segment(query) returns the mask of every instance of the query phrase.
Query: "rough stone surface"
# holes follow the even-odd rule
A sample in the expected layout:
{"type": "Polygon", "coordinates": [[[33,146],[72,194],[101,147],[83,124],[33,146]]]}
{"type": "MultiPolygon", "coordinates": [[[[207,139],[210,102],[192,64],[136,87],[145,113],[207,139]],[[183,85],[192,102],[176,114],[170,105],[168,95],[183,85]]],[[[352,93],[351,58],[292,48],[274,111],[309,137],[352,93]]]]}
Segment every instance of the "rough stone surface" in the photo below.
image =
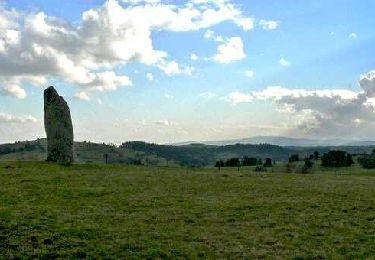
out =
{"type": "Polygon", "coordinates": [[[47,151],[47,161],[57,162],[61,164],[70,165],[73,161],[73,127],[69,108],[66,102],[63,97],[59,96],[56,90],[51,86],[44,91],[44,117],[45,129],[47,137],[47,142],[48,146],[47,151]]]}

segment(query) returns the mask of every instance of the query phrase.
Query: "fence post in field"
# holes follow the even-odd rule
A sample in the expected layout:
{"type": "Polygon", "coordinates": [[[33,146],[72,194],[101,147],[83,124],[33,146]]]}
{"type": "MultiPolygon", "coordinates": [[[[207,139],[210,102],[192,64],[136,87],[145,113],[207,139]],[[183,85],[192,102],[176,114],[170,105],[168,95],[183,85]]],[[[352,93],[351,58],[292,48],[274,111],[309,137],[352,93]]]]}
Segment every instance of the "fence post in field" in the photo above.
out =
{"type": "Polygon", "coordinates": [[[106,154],[108,153],[104,154],[105,160],[105,164],[108,164],[108,154],[106,154]]]}

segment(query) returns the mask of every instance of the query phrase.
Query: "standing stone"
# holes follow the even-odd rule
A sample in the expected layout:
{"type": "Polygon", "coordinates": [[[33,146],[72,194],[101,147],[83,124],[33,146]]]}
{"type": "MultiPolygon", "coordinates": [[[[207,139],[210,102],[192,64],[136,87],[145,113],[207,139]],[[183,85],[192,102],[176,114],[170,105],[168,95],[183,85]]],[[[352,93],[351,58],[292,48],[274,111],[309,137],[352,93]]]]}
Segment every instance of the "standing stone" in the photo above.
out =
{"type": "Polygon", "coordinates": [[[44,91],[44,117],[45,129],[47,137],[47,161],[57,162],[61,164],[70,165],[73,161],[73,127],[69,108],[66,102],[63,97],[59,96],[56,90],[51,86],[44,91]]]}

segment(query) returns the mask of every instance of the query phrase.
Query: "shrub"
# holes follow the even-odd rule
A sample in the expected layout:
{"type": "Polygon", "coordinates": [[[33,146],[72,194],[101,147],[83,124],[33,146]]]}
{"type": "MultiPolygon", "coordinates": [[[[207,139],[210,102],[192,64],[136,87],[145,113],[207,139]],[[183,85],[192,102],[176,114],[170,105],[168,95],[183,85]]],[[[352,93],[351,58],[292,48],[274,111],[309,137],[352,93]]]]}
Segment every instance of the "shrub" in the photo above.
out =
{"type": "Polygon", "coordinates": [[[259,165],[263,165],[263,160],[261,159],[259,159],[257,164],[259,165]]]}
{"type": "Polygon", "coordinates": [[[290,164],[292,162],[296,162],[300,160],[299,157],[299,155],[298,154],[294,154],[290,156],[289,160],[290,164]]]}
{"type": "Polygon", "coordinates": [[[242,161],[242,166],[253,166],[257,165],[258,161],[258,159],[257,158],[253,158],[245,156],[242,161]]]}
{"type": "Polygon", "coordinates": [[[220,160],[216,162],[215,165],[216,168],[220,168],[225,166],[224,161],[220,160]]]}
{"type": "Polygon", "coordinates": [[[368,169],[374,169],[375,167],[375,156],[373,155],[366,155],[364,156],[363,156],[359,158],[358,157],[358,162],[363,168],[368,169]]]}
{"type": "Polygon", "coordinates": [[[262,165],[265,167],[272,167],[273,165],[272,159],[270,158],[266,158],[265,163],[262,165]]]}
{"type": "Polygon", "coordinates": [[[347,167],[351,166],[354,162],[351,154],[348,154],[344,151],[328,151],[330,152],[324,154],[322,157],[322,166],[325,167],[347,167]]]}
{"type": "Polygon", "coordinates": [[[312,168],[314,164],[310,159],[306,159],[303,167],[302,168],[302,173],[308,173],[312,168]]]}
{"type": "Polygon", "coordinates": [[[240,162],[239,158],[230,158],[232,159],[228,159],[226,162],[225,166],[228,167],[239,167],[241,165],[240,162]]]}
{"type": "Polygon", "coordinates": [[[309,159],[306,159],[305,162],[304,166],[307,168],[312,168],[314,163],[309,159]]]}
{"type": "Polygon", "coordinates": [[[267,172],[267,169],[262,166],[258,166],[255,168],[255,172],[267,172]]]}

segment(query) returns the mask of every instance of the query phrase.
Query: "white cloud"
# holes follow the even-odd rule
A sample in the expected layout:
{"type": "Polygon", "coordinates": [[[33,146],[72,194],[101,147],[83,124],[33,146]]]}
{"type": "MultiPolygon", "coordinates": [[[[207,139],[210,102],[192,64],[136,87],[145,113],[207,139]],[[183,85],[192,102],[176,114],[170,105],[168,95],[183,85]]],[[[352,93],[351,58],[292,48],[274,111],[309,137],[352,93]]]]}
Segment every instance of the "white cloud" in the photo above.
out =
{"type": "Polygon", "coordinates": [[[175,61],[171,61],[169,62],[163,62],[158,65],[158,68],[162,70],[163,72],[169,76],[178,75],[189,75],[189,76],[193,74],[194,68],[190,66],[182,66],[175,61]]]}
{"type": "Polygon", "coordinates": [[[154,4],[159,3],[162,1],[160,0],[122,0],[123,3],[132,4],[134,5],[143,3],[150,4],[154,4]]]}
{"type": "Polygon", "coordinates": [[[355,33],[351,33],[350,35],[349,33],[349,38],[354,39],[355,39],[359,36],[355,33]]]}
{"type": "Polygon", "coordinates": [[[0,111],[0,143],[4,143],[13,142],[16,140],[34,140],[37,138],[45,136],[43,124],[41,124],[39,119],[29,114],[16,114],[4,111],[0,111]]]}
{"type": "Polygon", "coordinates": [[[273,30],[278,28],[279,24],[279,22],[278,21],[266,20],[260,20],[259,25],[265,30],[273,30]]]}
{"type": "Polygon", "coordinates": [[[164,97],[168,99],[173,100],[175,97],[174,96],[169,94],[165,94],[164,97]]]}
{"type": "Polygon", "coordinates": [[[81,92],[76,93],[74,96],[76,99],[84,101],[89,101],[91,100],[89,96],[86,92],[81,91],[81,92]]]}
{"type": "Polygon", "coordinates": [[[235,23],[240,26],[241,26],[244,31],[248,31],[254,28],[254,23],[252,19],[250,18],[242,18],[244,19],[240,19],[235,23]]]}
{"type": "Polygon", "coordinates": [[[172,125],[171,124],[168,120],[160,120],[154,123],[157,125],[168,126],[172,125]]]}
{"type": "Polygon", "coordinates": [[[118,76],[115,72],[111,71],[107,71],[103,72],[99,72],[94,74],[90,74],[90,81],[86,83],[82,82],[81,86],[86,87],[93,88],[100,91],[116,90],[118,86],[132,86],[133,84],[129,78],[128,76],[118,76]]]}
{"type": "Polygon", "coordinates": [[[212,39],[214,37],[215,33],[215,32],[211,30],[207,30],[204,34],[204,38],[207,39],[212,39]]]}
{"type": "Polygon", "coordinates": [[[193,61],[195,61],[199,59],[200,58],[196,55],[198,54],[192,53],[190,59],[193,61]]]}
{"type": "Polygon", "coordinates": [[[360,77],[359,85],[364,90],[359,92],[343,89],[320,89],[316,90],[298,89],[293,89],[277,86],[271,86],[259,91],[255,91],[248,93],[234,92],[223,98],[228,102],[233,104],[246,103],[256,100],[270,101],[284,117],[283,122],[291,125],[292,134],[299,134],[303,133],[318,137],[338,137],[339,134],[342,137],[354,135],[361,137],[368,138],[375,129],[375,71],[370,71],[360,77]]]}
{"type": "Polygon", "coordinates": [[[155,0],[131,0],[123,1],[124,5],[120,5],[117,0],[107,0],[102,6],[83,12],[81,21],[74,24],[55,17],[51,17],[42,12],[32,13],[19,13],[0,7],[0,84],[2,88],[8,88],[2,93],[11,93],[19,97],[24,97],[21,90],[23,82],[30,82],[32,77],[36,77],[45,82],[50,78],[55,78],[72,83],[82,88],[103,91],[114,90],[121,86],[132,86],[132,81],[125,75],[119,75],[114,71],[117,66],[138,62],[157,67],[169,75],[192,74],[193,68],[179,64],[175,61],[169,59],[166,50],[156,50],[153,45],[152,32],[157,31],[170,31],[174,32],[195,31],[202,29],[206,29],[223,22],[232,22],[246,31],[251,29],[251,19],[243,16],[241,9],[228,0],[210,1],[202,1],[192,0],[181,6],[165,3],[155,0]],[[18,86],[18,91],[9,92],[10,88],[15,90],[14,84],[18,86]]]}
{"type": "MultiPolygon", "coordinates": [[[[216,53],[212,58],[215,62],[224,64],[234,62],[232,61],[237,61],[242,59],[245,58],[244,45],[242,39],[239,37],[232,37],[224,39],[224,37],[215,34],[215,32],[211,30],[207,30],[204,35],[204,38],[212,40],[216,42],[221,43],[217,48],[217,52],[216,53]]],[[[210,60],[210,58],[204,58],[204,60],[210,60]]]]}
{"type": "Polygon", "coordinates": [[[153,81],[154,79],[153,74],[152,73],[148,73],[147,72],[146,77],[149,81],[153,81]]]}
{"type": "Polygon", "coordinates": [[[245,76],[249,78],[253,78],[255,76],[255,72],[252,70],[245,70],[244,72],[245,76]]]}
{"type": "Polygon", "coordinates": [[[20,99],[24,99],[27,95],[26,91],[24,89],[17,85],[8,85],[0,89],[0,94],[6,96],[12,96],[16,97],[20,99]]]}
{"type": "Polygon", "coordinates": [[[0,112],[0,122],[11,123],[29,123],[27,122],[35,123],[39,121],[34,117],[30,115],[25,115],[19,116],[15,115],[5,112],[0,112]]]}
{"type": "Polygon", "coordinates": [[[232,63],[230,62],[241,60],[245,58],[244,47],[244,45],[241,38],[239,37],[232,37],[227,39],[226,39],[225,43],[219,45],[217,49],[217,53],[214,55],[213,60],[219,63],[232,63]]]}
{"type": "Polygon", "coordinates": [[[282,66],[286,67],[290,67],[291,66],[291,62],[283,58],[282,57],[279,61],[279,64],[282,66]]]}
{"type": "Polygon", "coordinates": [[[204,35],[204,38],[208,40],[212,40],[219,43],[223,43],[225,41],[223,37],[223,36],[218,35],[217,36],[215,32],[211,30],[207,30],[204,35]]]}
{"type": "Polygon", "coordinates": [[[360,76],[360,80],[359,83],[362,88],[365,92],[368,97],[371,98],[375,97],[375,70],[372,70],[367,73],[360,76]]]}
{"type": "Polygon", "coordinates": [[[360,93],[348,90],[338,89],[315,90],[295,89],[290,89],[279,87],[270,87],[260,92],[253,92],[252,94],[255,99],[272,101],[276,106],[279,111],[286,115],[289,115],[290,119],[296,126],[296,131],[301,131],[307,134],[315,134],[318,136],[335,136],[339,132],[344,135],[356,132],[353,122],[371,122],[374,116],[373,109],[366,105],[366,98],[360,93]]]}
{"type": "MultiPolygon", "coordinates": [[[[131,85],[129,78],[125,76],[118,76],[112,71],[108,71],[96,72],[96,69],[111,64],[112,60],[108,56],[106,61],[97,58],[95,53],[100,46],[95,46],[89,42],[90,35],[88,21],[84,13],[81,27],[75,28],[66,22],[61,21],[56,18],[49,17],[42,12],[37,13],[25,14],[23,18],[23,23],[18,25],[17,30],[12,29],[12,37],[0,38],[4,43],[5,48],[0,54],[0,82],[4,83],[3,89],[9,92],[10,86],[18,85],[17,92],[12,92],[18,97],[24,97],[26,93],[22,94],[20,84],[27,81],[36,84],[47,81],[47,77],[56,77],[83,87],[87,87],[102,90],[112,90],[123,85],[131,85]]],[[[100,36],[100,30],[96,31],[100,36]]]]}
{"type": "Polygon", "coordinates": [[[235,106],[236,105],[242,103],[248,103],[253,101],[253,97],[251,94],[247,94],[239,92],[240,91],[236,91],[231,93],[225,97],[224,96],[224,100],[225,100],[235,106]]]}
{"type": "Polygon", "coordinates": [[[342,89],[337,89],[329,90],[331,89],[317,90],[295,89],[290,89],[278,86],[270,86],[263,90],[259,91],[252,92],[252,96],[257,99],[264,100],[272,100],[274,101],[281,100],[286,97],[298,98],[309,97],[314,97],[323,98],[321,97],[333,98],[338,97],[343,100],[349,100],[357,98],[358,93],[353,91],[342,89]]]}

